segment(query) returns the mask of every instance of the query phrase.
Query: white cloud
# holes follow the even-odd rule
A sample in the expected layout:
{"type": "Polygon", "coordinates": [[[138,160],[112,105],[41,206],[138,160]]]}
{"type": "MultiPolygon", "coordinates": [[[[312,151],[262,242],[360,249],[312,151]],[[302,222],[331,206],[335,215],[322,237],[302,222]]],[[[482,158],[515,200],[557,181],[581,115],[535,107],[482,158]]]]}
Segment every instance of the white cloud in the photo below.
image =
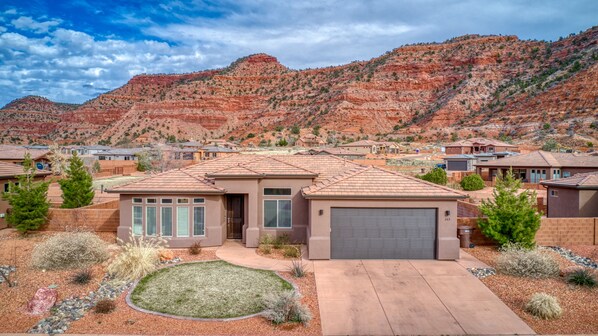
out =
{"type": "Polygon", "coordinates": [[[7,15],[16,15],[17,13],[16,9],[12,8],[14,9],[11,9],[4,11],[4,14],[7,15]]]}
{"type": "Polygon", "coordinates": [[[12,26],[20,30],[33,32],[37,34],[42,34],[48,32],[50,28],[57,26],[63,21],[56,19],[45,21],[35,21],[32,17],[26,16],[22,16],[18,18],[11,21],[12,26]]]}

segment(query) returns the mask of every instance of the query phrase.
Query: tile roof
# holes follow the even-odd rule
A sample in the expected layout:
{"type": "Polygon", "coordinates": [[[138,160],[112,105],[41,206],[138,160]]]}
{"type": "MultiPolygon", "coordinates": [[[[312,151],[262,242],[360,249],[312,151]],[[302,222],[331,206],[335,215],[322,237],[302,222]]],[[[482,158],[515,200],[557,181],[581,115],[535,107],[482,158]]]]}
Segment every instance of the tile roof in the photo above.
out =
{"type": "Polygon", "coordinates": [[[217,187],[210,181],[204,178],[194,176],[183,170],[178,169],[172,170],[129,183],[111,188],[106,192],[123,193],[162,193],[185,194],[223,194],[225,190],[217,187]]]}
{"type": "Polygon", "coordinates": [[[358,197],[369,198],[445,198],[454,199],[467,197],[466,195],[446,187],[441,186],[413,177],[371,166],[367,167],[361,166],[350,171],[327,180],[302,189],[303,195],[307,198],[354,198],[358,197]]]}
{"type": "Polygon", "coordinates": [[[598,171],[593,172],[577,174],[571,177],[558,179],[549,180],[540,182],[541,184],[549,186],[562,187],[568,188],[583,189],[598,189],[598,171]]]}
{"type": "Polygon", "coordinates": [[[36,160],[41,158],[49,153],[49,150],[31,149],[27,149],[23,147],[17,147],[8,146],[0,148],[0,160],[20,160],[24,159],[25,154],[28,153],[30,154],[32,159],[36,160]]]}
{"type": "Polygon", "coordinates": [[[598,168],[598,157],[568,153],[556,153],[541,151],[537,151],[527,154],[506,157],[496,160],[478,163],[477,166],[492,167],[498,166],[499,167],[577,167],[598,168]]]}
{"type": "Polygon", "coordinates": [[[368,146],[379,145],[380,143],[376,141],[372,140],[360,140],[358,141],[357,141],[345,144],[339,145],[339,147],[357,147],[368,146]]]}
{"type": "MultiPolygon", "coordinates": [[[[24,174],[23,166],[15,164],[4,162],[0,162],[0,178],[11,178],[19,176],[24,174]]],[[[51,174],[51,172],[38,170],[35,175],[47,175],[51,174]]]]}
{"type": "Polygon", "coordinates": [[[144,151],[148,151],[153,150],[150,148],[114,148],[107,150],[98,153],[92,154],[98,156],[115,155],[119,156],[126,155],[135,155],[140,152],[144,151]]]}
{"type": "Polygon", "coordinates": [[[461,147],[465,146],[466,147],[473,146],[474,144],[483,145],[491,145],[505,147],[518,147],[515,145],[511,144],[494,139],[478,138],[471,138],[457,141],[449,144],[444,145],[444,147],[461,147]]]}
{"type": "Polygon", "coordinates": [[[338,147],[334,147],[332,148],[327,148],[319,150],[316,150],[317,154],[322,153],[327,153],[333,155],[345,155],[362,156],[366,156],[366,154],[364,153],[360,153],[349,150],[344,148],[338,147]]]}

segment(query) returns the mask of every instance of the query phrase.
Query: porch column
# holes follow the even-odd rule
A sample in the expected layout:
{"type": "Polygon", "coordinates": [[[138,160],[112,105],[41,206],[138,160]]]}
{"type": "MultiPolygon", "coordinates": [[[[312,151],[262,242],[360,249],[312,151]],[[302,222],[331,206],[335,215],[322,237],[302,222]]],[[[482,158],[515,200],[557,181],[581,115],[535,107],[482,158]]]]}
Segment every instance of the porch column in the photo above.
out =
{"type": "Polygon", "coordinates": [[[248,209],[247,228],[245,232],[245,243],[246,247],[259,247],[259,240],[260,232],[258,220],[258,204],[259,202],[256,188],[256,193],[248,195],[248,209]]]}

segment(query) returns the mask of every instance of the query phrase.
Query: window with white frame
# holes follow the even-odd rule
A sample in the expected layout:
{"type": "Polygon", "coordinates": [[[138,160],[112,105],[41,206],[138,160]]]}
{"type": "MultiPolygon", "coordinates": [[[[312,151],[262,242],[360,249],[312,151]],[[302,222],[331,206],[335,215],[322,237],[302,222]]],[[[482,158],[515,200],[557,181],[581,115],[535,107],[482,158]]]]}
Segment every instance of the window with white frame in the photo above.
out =
{"type": "Polygon", "coordinates": [[[193,235],[196,236],[204,236],[205,234],[205,208],[203,207],[193,207],[193,235]]]}
{"type": "Polygon", "coordinates": [[[174,234],[172,232],[173,218],[173,208],[171,207],[162,207],[161,210],[161,235],[165,237],[170,237],[174,234]]]}
{"type": "Polygon", "coordinates": [[[157,199],[155,198],[146,198],[146,203],[149,204],[155,204],[157,203],[157,199]]]}
{"type": "Polygon", "coordinates": [[[205,203],[205,199],[203,198],[194,198],[193,201],[194,204],[201,204],[205,203]]]}
{"type": "Polygon", "coordinates": [[[136,235],[142,235],[143,233],[143,207],[141,206],[133,206],[132,217],[133,215],[133,234],[136,235]]]}
{"type": "Polygon", "coordinates": [[[132,201],[132,203],[136,204],[140,204],[143,203],[143,199],[141,198],[133,198],[132,201]]]}
{"type": "Polygon", "coordinates": [[[558,190],[551,189],[550,192],[551,197],[558,197],[558,190]]]}
{"type": "Polygon", "coordinates": [[[291,188],[264,188],[264,195],[267,196],[290,196],[291,194],[291,188]]]}
{"type": "Polygon", "coordinates": [[[177,207],[176,231],[177,238],[178,237],[189,237],[190,230],[189,225],[189,207],[177,207]]]}
{"type": "Polygon", "coordinates": [[[151,236],[153,236],[157,234],[157,208],[154,206],[150,206],[146,207],[146,235],[151,236]]]}
{"type": "Polygon", "coordinates": [[[177,204],[187,204],[189,203],[189,199],[187,198],[180,198],[178,199],[177,200],[177,204]]]}
{"type": "Polygon", "coordinates": [[[165,198],[161,199],[161,204],[173,204],[173,199],[171,198],[165,198]]]}
{"type": "Polygon", "coordinates": [[[264,227],[269,228],[291,228],[292,224],[292,207],[291,200],[264,200],[264,227]]]}

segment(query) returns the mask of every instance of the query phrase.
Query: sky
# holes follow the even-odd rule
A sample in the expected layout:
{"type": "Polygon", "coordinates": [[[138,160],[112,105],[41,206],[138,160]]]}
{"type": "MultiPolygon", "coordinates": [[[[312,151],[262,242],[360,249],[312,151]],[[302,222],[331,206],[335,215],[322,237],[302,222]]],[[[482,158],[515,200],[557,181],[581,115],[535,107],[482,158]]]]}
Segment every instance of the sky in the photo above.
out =
{"type": "Polygon", "coordinates": [[[284,65],[294,69],[322,67],[370,59],[405,44],[424,42],[441,42],[452,37],[468,34],[516,35],[522,39],[552,40],[585,30],[598,24],[598,0],[501,0],[378,0],[353,1],[349,0],[262,0],[246,1],[176,0],[164,1],[142,0],[1,0],[0,5],[0,106],[25,95],[40,95],[59,102],[81,103],[125,84],[132,76],[143,73],[182,73],[224,67],[240,57],[262,52],[275,56],[284,65]]]}

